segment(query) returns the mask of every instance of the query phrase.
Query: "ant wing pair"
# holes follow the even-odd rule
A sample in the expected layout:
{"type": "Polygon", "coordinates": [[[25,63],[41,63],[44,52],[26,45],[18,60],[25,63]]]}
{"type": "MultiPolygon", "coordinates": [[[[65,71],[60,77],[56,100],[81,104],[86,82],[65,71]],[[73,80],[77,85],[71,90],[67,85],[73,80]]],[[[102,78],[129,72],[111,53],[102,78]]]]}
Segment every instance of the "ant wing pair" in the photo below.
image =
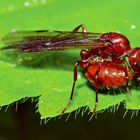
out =
{"type": "Polygon", "coordinates": [[[104,42],[100,39],[101,33],[93,33],[87,32],[85,33],[81,32],[77,32],[59,31],[44,30],[41,30],[37,31],[22,31],[12,32],[5,36],[2,40],[6,46],[0,49],[3,50],[15,50],[21,52],[37,52],[50,51],[61,50],[77,48],[86,49],[96,48],[104,46],[104,42]]]}

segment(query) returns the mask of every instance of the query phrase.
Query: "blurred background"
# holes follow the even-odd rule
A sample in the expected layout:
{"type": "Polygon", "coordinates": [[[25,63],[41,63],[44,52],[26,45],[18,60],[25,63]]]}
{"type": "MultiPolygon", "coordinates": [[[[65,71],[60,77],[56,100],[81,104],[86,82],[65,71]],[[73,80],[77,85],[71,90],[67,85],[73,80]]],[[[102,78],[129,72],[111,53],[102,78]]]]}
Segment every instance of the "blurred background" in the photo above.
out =
{"type": "MultiPolygon", "coordinates": [[[[0,38],[6,34],[11,31],[22,30],[36,30],[43,29],[64,30],[70,31],[79,24],[83,23],[88,27],[88,31],[97,32],[108,32],[113,31],[121,33],[127,36],[131,43],[132,47],[140,46],[140,31],[139,33],[140,25],[140,4],[139,0],[107,0],[109,1],[103,0],[71,0],[69,1],[63,0],[2,0],[0,2],[0,38]]],[[[82,117],[82,111],[78,114],[75,120],[75,112],[72,113],[67,122],[65,122],[68,114],[64,115],[59,119],[54,117],[45,124],[44,123],[40,124],[40,114],[36,112],[36,106],[37,102],[32,103],[29,99],[26,102],[18,105],[17,110],[15,104],[9,106],[8,109],[4,106],[0,112],[0,140],[33,140],[56,139],[60,140],[67,139],[78,139],[82,140],[87,139],[106,139],[110,140],[127,139],[138,139],[139,135],[140,125],[140,116],[135,114],[137,112],[130,111],[129,110],[124,119],[123,116],[126,111],[122,105],[117,112],[113,113],[107,110],[104,112],[98,115],[97,119],[93,118],[90,122],[88,121],[90,117],[86,112],[82,117]]],[[[10,70],[7,64],[4,65],[5,69],[0,62],[0,64],[1,73],[0,75],[4,77],[1,78],[0,90],[0,106],[6,105],[25,97],[32,97],[40,95],[39,91],[40,91],[39,87],[36,87],[36,83],[33,87],[34,91],[32,94],[29,90],[33,90],[25,86],[22,85],[22,76],[20,86],[16,89],[9,90],[10,87],[18,85],[19,81],[16,83],[13,82],[14,78],[12,80],[7,78],[7,70],[10,70]],[[3,82],[13,84],[9,86],[2,85],[3,82]],[[23,96],[24,92],[28,93],[23,96]],[[11,81],[9,83],[7,79],[11,81]],[[2,72],[5,71],[5,74],[2,72]]],[[[72,69],[74,58],[68,67],[72,69]]],[[[12,59],[7,61],[12,63],[12,59]]],[[[23,73],[25,73],[23,69],[23,73]]]]}

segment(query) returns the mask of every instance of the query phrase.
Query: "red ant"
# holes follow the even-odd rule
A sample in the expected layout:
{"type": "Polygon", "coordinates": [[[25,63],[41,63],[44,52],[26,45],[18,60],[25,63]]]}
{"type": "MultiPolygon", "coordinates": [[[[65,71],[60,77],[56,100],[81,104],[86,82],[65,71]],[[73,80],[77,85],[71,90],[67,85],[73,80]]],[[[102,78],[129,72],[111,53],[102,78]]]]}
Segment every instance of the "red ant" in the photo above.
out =
{"type": "MultiPolygon", "coordinates": [[[[118,33],[112,32],[109,33],[101,34],[100,39],[104,42],[104,46],[91,49],[87,50],[81,50],[80,56],[81,55],[82,60],[78,61],[75,62],[74,69],[74,80],[70,97],[68,102],[66,106],[62,112],[62,114],[66,111],[70,104],[73,98],[74,91],[76,80],[77,82],[77,66],[79,66],[84,69],[86,70],[85,74],[87,78],[94,87],[95,87],[96,91],[95,105],[93,109],[93,113],[95,113],[97,108],[98,102],[98,90],[101,88],[116,88],[121,86],[125,86],[126,88],[127,93],[130,94],[128,83],[133,77],[133,74],[131,70],[128,66],[126,60],[124,60],[128,55],[129,61],[131,66],[135,72],[135,76],[138,82],[140,82],[140,48],[132,49],[131,50],[130,44],[127,38],[123,35],[118,33]]],[[[80,25],[74,29],[73,32],[77,32],[81,27],[83,32],[86,36],[86,30],[85,25],[80,25]]]]}
{"type": "Polygon", "coordinates": [[[127,38],[123,35],[118,33],[112,32],[100,34],[101,33],[93,33],[87,32],[85,25],[82,24],[76,27],[72,32],[62,31],[51,31],[47,30],[31,31],[27,31],[29,32],[23,31],[15,32],[11,33],[2,39],[7,46],[2,48],[1,50],[13,49],[22,52],[28,52],[26,53],[35,52],[61,50],[75,48],[86,48],[89,50],[81,50],[80,54],[81,60],[75,62],[74,69],[74,79],[70,97],[68,102],[66,106],[62,112],[62,114],[65,113],[71,102],[73,98],[74,90],[77,79],[77,66],[79,66],[85,70],[85,74],[87,78],[90,82],[95,88],[96,92],[95,105],[93,108],[93,113],[95,113],[97,108],[98,102],[98,93],[100,88],[117,88],[121,86],[125,86],[128,94],[130,94],[128,84],[129,80],[135,78],[139,84],[140,82],[140,48],[131,49],[130,44],[127,38]],[[128,57],[129,62],[130,66],[127,64],[126,57],[128,57]],[[82,28],[82,32],[78,32],[80,28],[82,28]],[[132,71],[133,68],[133,73],[132,71]]]}

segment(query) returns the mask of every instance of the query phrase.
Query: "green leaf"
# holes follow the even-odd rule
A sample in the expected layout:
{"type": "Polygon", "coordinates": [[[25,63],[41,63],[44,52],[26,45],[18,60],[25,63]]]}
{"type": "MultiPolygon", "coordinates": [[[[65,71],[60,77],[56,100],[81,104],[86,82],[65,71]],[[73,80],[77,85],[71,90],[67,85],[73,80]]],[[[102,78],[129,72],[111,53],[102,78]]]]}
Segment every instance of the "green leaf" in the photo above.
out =
{"type": "MultiPolygon", "coordinates": [[[[127,36],[131,43],[132,47],[138,46],[139,42],[139,32],[140,24],[138,16],[140,12],[139,0],[123,0],[123,4],[121,0],[111,1],[113,0],[103,1],[104,0],[97,1],[89,0],[85,1],[77,0],[78,1],[73,0],[69,1],[61,0],[13,0],[14,1],[6,0],[1,0],[0,5],[0,25],[1,29],[0,33],[0,37],[2,37],[10,31],[19,30],[37,30],[42,29],[65,30],[71,30],[78,25],[82,23],[86,24],[88,31],[97,32],[108,32],[117,31],[127,36]]],[[[26,97],[39,97],[39,111],[41,115],[41,118],[51,117],[59,115],[64,108],[70,95],[73,79],[73,65],[75,61],[80,59],[79,52],[81,50],[72,50],[70,51],[47,53],[19,54],[14,52],[1,52],[0,55],[0,98],[0,104],[1,106],[9,104],[26,97]]],[[[93,110],[95,95],[95,90],[91,88],[90,84],[84,76],[84,72],[79,69],[79,78],[76,84],[74,98],[71,105],[67,111],[70,112],[75,110],[80,107],[88,106],[91,111],[93,110]]],[[[132,87],[131,90],[132,96],[130,96],[125,93],[115,95],[109,94],[99,94],[99,101],[98,110],[102,110],[119,103],[125,101],[125,107],[128,109],[140,109],[139,98],[139,87],[132,87]]],[[[2,41],[0,42],[0,46],[3,47],[2,41]]]]}

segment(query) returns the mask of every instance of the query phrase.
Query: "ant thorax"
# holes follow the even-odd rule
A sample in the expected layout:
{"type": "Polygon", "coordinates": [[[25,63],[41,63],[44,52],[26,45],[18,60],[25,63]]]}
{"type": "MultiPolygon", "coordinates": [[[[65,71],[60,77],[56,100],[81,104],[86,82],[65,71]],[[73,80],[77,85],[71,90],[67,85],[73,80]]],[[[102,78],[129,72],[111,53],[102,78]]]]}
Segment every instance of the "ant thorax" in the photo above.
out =
{"type": "Polygon", "coordinates": [[[103,59],[102,57],[98,56],[93,56],[89,57],[89,60],[88,61],[93,64],[93,63],[98,62],[102,62],[106,61],[107,62],[111,62],[112,61],[111,57],[105,58],[103,59]]]}
{"type": "Polygon", "coordinates": [[[111,57],[109,57],[105,59],[102,58],[102,57],[95,55],[91,55],[86,59],[81,59],[83,60],[79,62],[79,64],[82,68],[86,69],[87,68],[91,65],[95,63],[99,63],[108,62],[112,62],[112,61],[111,57]]]}

